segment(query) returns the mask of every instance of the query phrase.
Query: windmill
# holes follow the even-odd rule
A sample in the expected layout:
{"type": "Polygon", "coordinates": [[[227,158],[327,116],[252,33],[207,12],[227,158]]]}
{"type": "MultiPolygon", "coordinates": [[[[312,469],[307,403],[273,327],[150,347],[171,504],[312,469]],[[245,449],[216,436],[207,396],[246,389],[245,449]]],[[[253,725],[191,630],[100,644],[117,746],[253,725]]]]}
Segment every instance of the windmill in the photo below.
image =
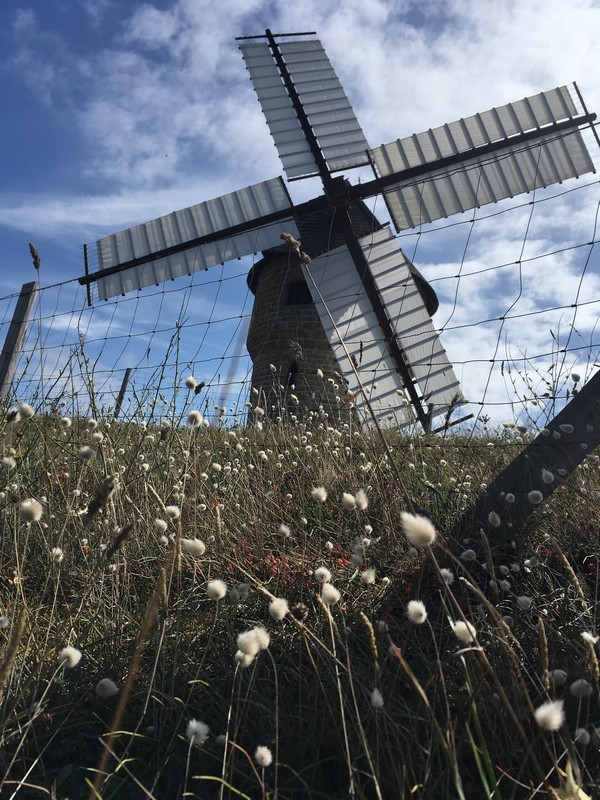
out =
{"type": "MultiPolygon", "coordinates": [[[[288,294],[289,306],[309,306],[317,325],[307,323],[305,341],[318,341],[317,352],[325,358],[327,347],[347,394],[357,406],[368,403],[380,420],[390,420],[395,425],[418,422],[427,430],[439,415],[449,416],[466,401],[429,315],[435,303],[427,284],[400,250],[391,229],[374,218],[362,201],[381,194],[397,232],[595,171],[581,131],[593,121],[576,86],[557,88],[371,149],[320,41],[311,33],[274,35],[269,29],[264,35],[240,38],[240,48],[288,180],[319,176],[324,192],[315,198],[294,206],[282,177],[274,178],[102,238],[96,243],[100,269],[78,279],[87,286],[97,281],[99,298],[107,299],[261,251],[265,257],[249,274],[249,288],[267,285],[266,322],[249,333],[249,348],[254,364],[253,384],[265,385],[268,365],[275,361],[269,334],[284,302],[283,281],[293,272],[288,294]],[[353,185],[340,172],[371,165],[375,178],[353,185]],[[260,341],[253,355],[250,343],[255,333],[260,341]]],[[[317,363],[297,360],[282,352],[276,367],[286,393],[298,400],[298,384],[302,376],[310,393],[317,363]]]]}

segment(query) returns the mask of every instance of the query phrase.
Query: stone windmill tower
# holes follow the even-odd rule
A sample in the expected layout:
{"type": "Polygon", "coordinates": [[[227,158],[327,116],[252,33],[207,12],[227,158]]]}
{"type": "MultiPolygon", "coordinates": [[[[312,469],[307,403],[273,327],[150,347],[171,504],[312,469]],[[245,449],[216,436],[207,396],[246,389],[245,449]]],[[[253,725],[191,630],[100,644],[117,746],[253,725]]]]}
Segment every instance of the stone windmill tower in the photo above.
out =
{"type": "Polygon", "coordinates": [[[257,301],[247,342],[254,364],[254,381],[267,396],[275,378],[280,394],[273,413],[290,412],[293,393],[306,410],[338,402],[315,383],[318,367],[325,372],[335,367],[356,403],[357,415],[395,426],[418,423],[427,430],[440,415],[447,426],[450,414],[466,401],[429,315],[436,303],[431,292],[401,251],[390,228],[382,225],[368,212],[362,200],[381,195],[398,232],[595,171],[580,129],[590,126],[596,116],[587,111],[577,87],[560,87],[371,149],[320,42],[308,34],[273,34],[268,29],[263,36],[243,38],[240,48],[289,181],[318,175],[324,193],[306,202],[294,205],[282,178],[268,180],[105,237],[97,242],[99,271],[80,277],[81,284],[97,282],[100,299],[124,294],[252,254],[264,253],[247,279],[257,301]],[[355,184],[334,173],[371,165],[375,178],[355,184]],[[281,244],[282,233],[301,241],[311,263],[297,259],[281,244]]]}

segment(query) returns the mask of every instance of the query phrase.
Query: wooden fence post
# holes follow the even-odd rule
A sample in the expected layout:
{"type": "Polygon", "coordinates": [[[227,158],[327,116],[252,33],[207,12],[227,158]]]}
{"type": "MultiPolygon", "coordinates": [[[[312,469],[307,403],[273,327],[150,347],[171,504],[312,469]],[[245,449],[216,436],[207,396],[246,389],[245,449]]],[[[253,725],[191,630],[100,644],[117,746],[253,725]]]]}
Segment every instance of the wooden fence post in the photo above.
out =
{"type": "Polygon", "coordinates": [[[493,545],[509,539],[522,526],[527,518],[569,475],[586,457],[598,460],[591,452],[600,442],[600,371],[583,386],[579,392],[524,450],[504,469],[476,500],[474,505],[453,525],[450,535],[459,539],[476,534],[482,528],[493,545]]]}
{"type": "Polygon", "coordinates": [[[121,410],[125,395],[128,383],[132,372],[132,368],[127,368],[124,375],[117,399],[114,411],[113,419],[116,420],[121,410]]]}
{"type": "Polygon", "coordinates": [[[6,399],[11,389],[18,361],[22,351],[27,331],[29,320],[33,310],[39,286],[38,282],[31,282],[23,285],[20,294],[6,337],[3,349],[0,355],[0,398],[6,399]]]}

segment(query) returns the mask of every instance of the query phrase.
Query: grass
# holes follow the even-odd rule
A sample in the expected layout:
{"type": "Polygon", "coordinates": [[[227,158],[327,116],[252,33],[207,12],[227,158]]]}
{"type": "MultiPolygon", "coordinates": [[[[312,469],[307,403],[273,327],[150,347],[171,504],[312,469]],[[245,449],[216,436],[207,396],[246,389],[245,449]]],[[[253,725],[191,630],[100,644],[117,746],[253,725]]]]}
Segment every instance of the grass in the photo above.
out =
{"type": "Polygon", "coordinates": [[[315,415],[306,422],[234,428],[76,420],[40,415],[11,422],[7,413],[0,424],[1,486],[0,599],[0,795],[7,798],[251,798],[335,800],[342,798],[569,798],[598,797],[600,766],[600,675],[596,642],[600,557],[597,465],[586,461],[510,540],[447,535],[484,486],[519,452],[530,435],[510,428],[475,436],[424,436],[376,435],[315,415]],[[433,521],[439,533],[431,546],[410,549],[401,520],[402,512],[422,514],[433,521]],[[236,657],[238,634],[257,627],[266,629],[270,643],[248,658],[236,657]],[[327,605],[313,570],[326,566],[341,598],[327,605]],[[428,618],[412,623],[406,613],[410,600],[423,601],[428,618]],[[344,508],[343,493],[355,496],[362,488],[368,500],[367,508],[344,508]],[[549,730],[536,721],[535,711],[549,701],[563,701],[550,710],[549,730]],[[227,596],[213,600],[206,591],[209,580],[225,581],[227,596]],[[58,655],[68,645],[83,653],[72,668],[58,655]],[[96,685],[108,677],[118,693],[100,697],[96,685]],[[210,735],[193,737],[192,719],[206,724],[210,735]],[[41,518],[24,508],[27,499],[41,502],[41,518]],[[315,486],[327,489],[325,502],[312,498],[315,486]],[[288,604],[270,609],[276,597],[288,604]]]}

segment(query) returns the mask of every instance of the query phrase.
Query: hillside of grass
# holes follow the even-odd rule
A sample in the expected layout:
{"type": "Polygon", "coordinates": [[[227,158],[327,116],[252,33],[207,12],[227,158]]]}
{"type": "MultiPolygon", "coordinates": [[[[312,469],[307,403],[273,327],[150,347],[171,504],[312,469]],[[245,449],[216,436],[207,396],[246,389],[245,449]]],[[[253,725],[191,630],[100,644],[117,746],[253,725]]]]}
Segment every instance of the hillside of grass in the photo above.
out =
{"type": "Polygon", "coordinates": [[[600,684],[598,626],[600,484],[597,464],[586,460],[510,539],[488,530],[462,536],[456,525],[480,493],[536,432],[509,427],[472,435],[378,435],[317,415],[293,425],[205,426],[199,411],[177,423],[153,425],[41,416],[26,406],[3,413],[0,423],[0,796],[8,798],[266,798],[284,800],[541,798],[586,799],[600,794],[600,684]]]}

